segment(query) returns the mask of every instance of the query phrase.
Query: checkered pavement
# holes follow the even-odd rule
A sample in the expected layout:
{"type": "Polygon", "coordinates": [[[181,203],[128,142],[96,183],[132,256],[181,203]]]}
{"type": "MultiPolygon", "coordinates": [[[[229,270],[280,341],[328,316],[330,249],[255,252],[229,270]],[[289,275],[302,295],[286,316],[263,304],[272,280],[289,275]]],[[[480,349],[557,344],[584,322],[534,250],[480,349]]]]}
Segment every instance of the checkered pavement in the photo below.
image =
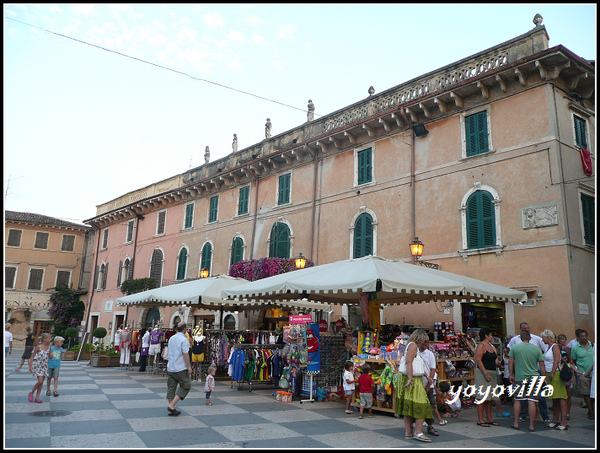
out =
{"type": "Polygon", "coordinates": [[[477,427],[475,408],[463,411],[444,426],[435,425],[441,435],[428,444],[404,438],[404,422],[391,414],[375,411],[375,417],[359,420],[357,414],[345,415],[343,402],[301,402],[296,399],[290,403],[276,402],[272,392],[276,389],[255,383],[250,393],[247,383],[241,391],[228,380],[217,380],[211,399],[213,406],[205,406],[204,383],[194,382],[187,398],[176,407],[183,412],[177,417],[167,416],[166,385],[167,377],[109,367],[89,367],[86,362],[62,361],[59,380],[58,397],[41,395],[42,403],[29,403],[27,396],[35,382],[25,366],[19,374],[13,371],[20,361],[21,351],[15,350],[5,362],[4,405],[5,418],[4,441],[5,448],[212,448],[374,448],[594,448],[596,435],[594,420],[587,420],[586,410],[579,407],[579,399],[574,399],[569,430],[561,432],[547,428],[540,422],[536,422],[537,432],[529,433],[524,422],[520,432],[509,429],[512,419],[497,419],[501,427],[477,427]]]}

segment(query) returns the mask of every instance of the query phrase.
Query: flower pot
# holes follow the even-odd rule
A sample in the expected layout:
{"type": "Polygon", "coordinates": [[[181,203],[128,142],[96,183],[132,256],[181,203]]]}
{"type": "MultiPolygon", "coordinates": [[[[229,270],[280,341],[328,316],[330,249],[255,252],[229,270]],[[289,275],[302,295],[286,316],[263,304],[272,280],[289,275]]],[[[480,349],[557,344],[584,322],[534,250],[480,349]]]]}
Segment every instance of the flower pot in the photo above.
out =
{"type": "Polygon", "coordinates": [[[62,353],[62,360],[65,361],[72,361],[77,359],[77,357],[78,351],[67,351],[62,353]]]}
{"type": "Polygon", "coordinates": [[[120,356],[113,356],[93,354],[91,358],[90,366],[101,367],[114,367],[120,365],[120,356]]]}

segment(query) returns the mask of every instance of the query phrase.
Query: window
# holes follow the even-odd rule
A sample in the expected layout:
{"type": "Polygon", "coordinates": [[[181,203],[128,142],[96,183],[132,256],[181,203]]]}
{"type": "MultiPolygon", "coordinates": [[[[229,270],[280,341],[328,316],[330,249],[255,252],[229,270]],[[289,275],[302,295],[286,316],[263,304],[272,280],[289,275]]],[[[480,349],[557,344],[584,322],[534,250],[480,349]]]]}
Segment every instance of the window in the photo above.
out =
{"type": "Polygon", "coordinates": [[[468,156],[473,156],[479,154],[489,152],[488,139],[487,111],[483,111],[472,115],[466,116],[464,120],[465,124],[466,154],[468,156]]]}
{"type": "Polygon", "coordinates": [[[488,191],[477,190],[468,198],[466,206],[467,248],[472,249],[491,247],[496,245],[495,210],[493,202],[493,197],[488,191]]]}
{"type": "Polygon", "coordinates": [[[49,233],[41,232],[37,232],[36,234],[36,238],[34,248],[39,249],[47,249],[49,233]]]}
{"type": "Polygon", "coordinates": [[[75,237],[74,235],[63,235],[63,238],[61,247],[61,251],[74,251],[74,247],[75,237]]]}
{"type": "Polygon", "coordinates": [[[209,223],[217,221],[218,217],[218,209],[219,197],[215,196],[210,198],[209,217],[209,223]]]}
{"type": "Polygon", "coordinates": [[[187,229],[192,228],[193,224],[194,203],[190,203],[185,206],[185,213],[184,228],[187,229]]]}
{"type": "Polygon", "coordinates": [[[124,262],[120,261],[119,266],[119,270],[117,278],[117,287],[121,286],[122,282],[132,278],[132,271],[131,260],[127,257],[124,262]]]}
{"type": "Polygon", "coordinates": [[[243,260],[243,252],[244,246],[243,239],[239,237],[235,237],[233,240],[232,246],[231,253],[230,265],[234,264],[239,261],[243,260]]]}
{"type": "Polygon", "coordinates": [[[235,316],[229,314],[225,316],[224,323],[224,327],[222,327],[226,330],[235,330],[236,328],[236,321],[235,316]]]}
{"type": "Polygon", "coordinates": [[[582,213],[583,221],[584,241],[586,245],[595,246],[595,211],[594,198],[588,195],[582,193],[581,196],[582,213]]]}
{"type": "Polygon", "coordinates": [[[177,273],[177,280],[184,280],[186,277],[186,269],[188,252],[186,248],[182,248],[180,252],[178,260],[177,273]]]}
{"type": "Polygon", "coordinates": [[[370,214],[366,213],[362,213],[356,220],[354,230],[354,237],[353,258],[358,258],[374,254],[373,253],[373,220],[370,214]]]}
{"type": "Polygon", "coordinates": [[[367,148],[369,149],[362,150],[357,153],[357,184],[360,185],[368,183],[372,181],[372,148],[367,148]]]}
{"type": "Polygon", "coordinates": [[[279,176],[278,199],[278,205],[288,204],[290,201],[291,177],[291,173],[279,176]]]}
{"type": "Polygon", "coordinates": [[[134,222],[134,220],[129,220],[127,224],[126,236],[126,240],[125,243],[129,243],[133,242],[134,222]]]}
{"type": "Polygon", "coordinates": [[[165,233],[166,214],[166,210],[162,210],[164,211],[159,211],[157,215],[157,222],[156,235],[164,235],[165,233]]]}
{"type": "Polygon", "coordinates": [[[249,190],[250,188],[251,187],[247,186],[242,188],[239,191],[238,214],[239,215],[247,214],[249,211],[249,190]]]}
{"type": "Polygon", "coordinates": [[[18,247],[20,246],[21,237],[22,231],[20,230],[16,230],[10,229],[8,235],[7,246],[18,247]]]}
{"type": "Polygon", "coordinates": [[[159,249],[155,249],[152,255],[150,266],[150,273],[149,277],[155,279],[158,287],[162,287],[162,279],[163,257],[163,252],[159,249]]]}
{"type": "Polygon", "coordinates": [[[160,320],[160,312],[158,308],[157,307],[153,307],[148,310],[146,317],[145,326],[145,327],[149,329],[154,327],[160,320]]]}
{"type": "Polygon", "coordinates": [[[15,287],[16,278],[17,272],[17,267],[16,267],[9,266],[5,267],[5,289],[14,289],[15,287]]]}
{"type": "Polygon", "coordinates": [[[270,236],[269,253],[269,257],[289,258],[290,254],[290,232],[289,228],[285,223],[278,222],[273,225],[270,236]]]}
{"type": "Polygon", "coordinates": [[[33,268],[29,270],[29,279],[27,287],[28,290],[41,291],[43,286],[44,270],[45,269],[33,268]]]}
{"type": "Polygon", "coordinates": [[[202,250],[200,266],[200,270],[208,270],[210,275],[212,256],[212,246],[210,243],[206,243],[203,248],[202,250]]]}
{"type": "Polygon", "coordinates": [[[588,149],[587,140],[587,135],[586,120],[574,114],[575,141],[577,146],[581,148],[588,149]]]}
{"type": "Polygon", "coordinates": [[[96,269],[96,273],[94,285],[97,291],[106,289],[106,285],[108,270],[108,263],[103,263],[98,267],[96,269]]]}
{"type": "Polygon", "coordinates": [[[59,270],[57,272],[56,284],[55,285],[56,287],[60,286],[64,286],[68,288],[70,287],[71,271],[59,270]]]}
{"type": "Polygon", "coordinates": [[[109,229],[110,228],[105,228],[103,231],[102,247],[100,248],[103,249],[103,250],[108,248],[109,229]]]}

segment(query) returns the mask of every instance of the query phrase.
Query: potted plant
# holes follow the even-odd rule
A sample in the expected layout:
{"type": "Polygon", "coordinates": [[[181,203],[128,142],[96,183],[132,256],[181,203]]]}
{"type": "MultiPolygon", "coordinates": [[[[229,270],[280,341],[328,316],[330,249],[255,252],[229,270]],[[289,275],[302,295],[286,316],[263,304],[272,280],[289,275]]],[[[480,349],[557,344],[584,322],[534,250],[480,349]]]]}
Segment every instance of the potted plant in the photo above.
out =
{"type": "Polygon", "coordinates": [[[100,340],[92,354],[90,366],[107,366],[108,362],[108,356],[106,353],[106,348],[103,343],[103,338],[107,335],[107,331],[104,327],[99,327],[93,330],[92,336],[100,340]]]}
{"type": "Polygon", "coordinates": [[[78,337],[79,333],[77,329],[73,327],[70,327],[64,330],[64,337],[68,339],[68,344],[67,348],[69,351],[72,346],[74,339],[78,337]]]}

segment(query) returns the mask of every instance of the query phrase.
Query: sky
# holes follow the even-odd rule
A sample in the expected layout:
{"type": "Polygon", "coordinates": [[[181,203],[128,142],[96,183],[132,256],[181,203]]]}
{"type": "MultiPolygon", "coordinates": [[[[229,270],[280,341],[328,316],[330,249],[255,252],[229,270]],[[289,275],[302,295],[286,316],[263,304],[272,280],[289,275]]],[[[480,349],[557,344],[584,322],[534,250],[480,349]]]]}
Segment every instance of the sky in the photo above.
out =
{"type": "Polygon", "coordinates": [[[94,218],[97,206],[136,190],[203,165],[206,145],[212,162],[231,153],[234,132],[240,150],[264,140],[265,119],[270,118],[273,137],[305,123],[308,99],[315,103],[315,119],[367,98],[370,85],[380,92],[531,31],[535,13],[541,14],[552,46],[562,45],[585,59],[596,60],[596,4],[452,4],[85,4],[4,4],[4,192],[5,210],[35,213],[80,222],[94,218]]]}

